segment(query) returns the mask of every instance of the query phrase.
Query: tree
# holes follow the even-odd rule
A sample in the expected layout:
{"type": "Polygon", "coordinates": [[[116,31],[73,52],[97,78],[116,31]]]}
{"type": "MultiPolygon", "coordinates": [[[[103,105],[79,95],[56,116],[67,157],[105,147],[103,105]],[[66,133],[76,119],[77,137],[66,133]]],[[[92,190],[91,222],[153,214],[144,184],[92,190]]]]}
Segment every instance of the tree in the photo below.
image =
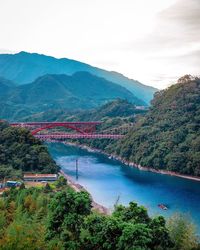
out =
{"type": "Polygon", "coordinates": [[[91,202],[89,194],[86,192],[76,192],[70,189],[64,191],[58,192],[51,201],[49,207],[49,213],[47,225],[47,238],[51,239],[62,234],[65,228],[65,235],[69,234],[71,239],[79,238],[80,229],[86,215],[90,214],[91,210],[91,202]]]}
{"type": "Polygon", "coordinates": [[[113,214],[114,217],[120,218],[124,221],[128,222],[141,223],[146,223],[150,221],[150,219],[148,215],[147,210],[146,208],[142,206],[138,206],[137,203],[133,202],[131,202],[130,201],[129,206],[126,207],[122,205],[116,206],[115,210],[113,214]]]}
{"type": "Polygon", "coordinates": [[[112,216],[107,216],[94,213],[90,215],[85,219],[81,233],[81,238],[82,246],[84,246],[84,249],[92,250],[95,249],[104,250],[104,249],[108,250],[117,249],[118,240],[122,233],[123,225],[122,221],[112,216]]]}
{"type": "Polygon", "coordinates": [[[190,250],[194,249],[198,247],[198,239],[196,235],[195,226],[187,216],[180,214],[175,214],[168,220],[168,224],[167,226],[169,230],[171,239],[173,240],[174,244],[174,250],[190,250]]]}
{"type": "Polygon", "coordinates": [[[49,183],[46,183],[45,187],[44,188],[44,192],[47,193],[51,192],[52,190],[51,185],[50,187],[49,183]]]}
{"type": "Polygon", "coordinates": [[[0,122],[0,179],[7,178],[17,178],[22,177],[22,171],[36,171],[46,173],[58,173],[59,168],[54,161],[50,156],[46,147],[42,145],[40,141],[33,137],[29,131],[23,128],[19,128],[11,127],[7,124],[0,122]]]}
{"type": "Polygon", "coordinates": [[[56,187],[59,188],[63,187],[67,185],[67,180],[63,177],[65,176],[59,176],[58,180],[56,182],[56,187]]]}
{"type": "Polygon", "coordinates": [[[24,182],[22,182],[19,188],[20,190],[25,189],[25,185],[24,182]]]}
{"type": "Polygon", "coordinates": [[[144,224],[136,224],[128,223],[123,229],[121,237],[119,238],[118,249],[121,250],[144,250],[151,249],[147,246],[151,243],[152,239],[151,230],[144,224]]]}
{"type": "Polygon", "coordinates": [[[170,248],[173,247],[173,243],[169,235],[169,231],[166,227],[166,223],[164,218],[162,216],[158,216],[158,217],[153,218],[150,223],[149,226],[152,231],[151,230],[152,237],[152,241],[150,245],[151,248],[156,249],[161,249],[165,250],[170,248]]]}

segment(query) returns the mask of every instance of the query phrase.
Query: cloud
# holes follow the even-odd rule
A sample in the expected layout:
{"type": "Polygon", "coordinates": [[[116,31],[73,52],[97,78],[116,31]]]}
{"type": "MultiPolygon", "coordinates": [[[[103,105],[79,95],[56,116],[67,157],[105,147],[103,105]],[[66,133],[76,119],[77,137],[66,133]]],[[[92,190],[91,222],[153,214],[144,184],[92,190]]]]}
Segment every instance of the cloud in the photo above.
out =
{"type": "Polygon", "coordinates": [[[144,67],[150,66],[149,74],[151,75],[151,82],[155,82],[156,86],[163,85],[167,86],[176,79],[185,74],[191,74],[198,75],[200,71],[199,67],[200,61],[200,0],[178,0],[169,7],[159,12],[156,16],[154,29],[148,34],[125,45],[125,49],[138,56],[141,56],[144,62],[144,67]]]}
{"type": "Polygon", "coordinates": [[[200,0],[125,0],[112,0],[108,1],[104,0],[87,0],[83,1],[79,0],[74,1],[66,0],[51,1],[47,0],[39,1],[41,0],[18,0],[17,2],[10,0],[0,2],[0,28],[2,36],[0,43],[0,47],[15,51],[23,50],[52,55],[58,57],[67,57],[86,62],[93,65],[110,70],[118,71],[130,77],[155,86],[161,88],[165,86],[174,79],[179,77],[187,73],[194,74],[198,71],[200,44],[200,0]]]}
{"type": "Polygon", "coordinates": [[[156,38],[160,38],[160,42],[162,42],[164,46],[171,47],[179,45],[184,46],[200,42],[200,0],[179,0],[179,1],[167,9],[158,14],[158,26],[155,32],[158,34],[156,38]]]}
{"type": "Polygon", "coordinates": [[[187,32],[188,31],[193,31],[197,34],[200,34],[197,32],[197,28],[200,28],[200,14],[199,16],[200,10],[200,1],[198,0],[180,0],[175,3],[175,4],[161,12],[160,11],[159,17],[163,20],[169,22],[175,22],[179,24],[179,25],[183,25],[187,32]]]}
{"type": "Polygon", "coordinates": [[[4,49],[0,48],[0,54],[13,54],[17,52],[18,51],[13,51],[6,49],[4,49]]]}
{"type": "MultiPolygon", "coordinates": [[[[158,13],[156,19],[156,23],[155,27],[153,31],[147,35],[128,44],[128,49],[132,49],[135,48],[147,51],[151,54],[161,50],[173,49],[188,48],[188,46],[193,46],[200,45],[200,0],[179,0],[168,8],[158,13]]],[[[182,52],[185,53],[185,51],[182,52]]]]}

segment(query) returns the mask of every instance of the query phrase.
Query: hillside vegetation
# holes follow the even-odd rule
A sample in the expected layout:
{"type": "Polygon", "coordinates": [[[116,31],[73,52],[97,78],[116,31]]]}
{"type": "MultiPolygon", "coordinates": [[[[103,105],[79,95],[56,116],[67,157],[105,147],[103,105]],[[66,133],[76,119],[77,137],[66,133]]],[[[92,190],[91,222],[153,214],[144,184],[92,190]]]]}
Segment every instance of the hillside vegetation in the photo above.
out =
{"type": "Polygon", "coordinates": [[[2,99],[4,95],[7,95],[10,90],[14,87],[15,87],[15,84],[13,82],[1,77],[0,78],[0,96],[2,99]]]}
{"type": "Polygon", "coordinates": [[[0,250],[12,249],[19,250],[25,249],[38,250],[92,250],[96,249],[101,250],[107,250],[111,249],[122,250],[138,249],[142,250],[161,249],[159,250],[171,249],[174,244],[170,238],[168,229],[166,228],[165,219],[161,216],[150,218],[145,208],[133,202],[127,207],[121,206],[117,207],[112,215],[101,215],[91,210],[91,201],[88,193],[84,192],[75,192],[63,184],[56,183],[54,191],[49,185],[42,189],[38,189],[34,188],[26,189],[22,187],[18,189],[12,189],[4,194],[0,202],[0,250]]]}
{"type": "Polygon", "coordinates": [[[98,77],[86,72],[78,72],[71,76],[65,75],[46,75],[38,78],[33,82],[29,84],[18,86],[11,86],[0,80],[0,91],[1,89],[0,98],[1,96],[0,105],[0,117],[4,119],[14,120],[15,119],[19,120],[24,116],[53,109],[64,109],[68,112],[72,110],[82,110],[94,108],[113,100],[117,98],[125,99],[137,105],[145,105],[145,103],[134,96],[131,92],[117,84],[108,81],[103,78],[98,77]]]}
{"type": "Polygon", "coordinates": [[[166,222],[162,216],[149,217],[147,210],[142,206],[138,206],[135,202],[131,202],[126,207],[121,205],[115,206],[113,213],[109,215],[100,214],[92,208],[92,202],[88,193],[84,191],[76,192],[69,187],[63,177],[59,177],[57,181],[52,184],[48,184],[44,187],[36,188],[26,188],[23,184],[17,189],[11,189],[5,192],[0,200],[0,250],[28,250],[92,250],[96,249],[101,250],[182,250],[196,250],[200,249],[198,238],[195,234],[194,226],[188,218],[177,214],[173,216],[166,222]]]}
{"type": "Polygon", "coordinates": [[[54,109],[38,113],[30,116],[24,117],[24,121],[98,121],[103,120],[106,118],[112,119],[113,118],[120,118],[124,119],[128,117],[134,118],[137,114],[143,114],[147,112],[147,108],[141,109],[126,100],[121,99],[117,99],[109,102],[97,108],[84,111],[75,111],[77,112],[71,111],[67,111],[63,109],[54,109]]]}
{"type": "Polygon", "coordinates": [[[149,103],[152,98],[156,90],[155,88],[145,85],[135,80],[129,79],[121,74],[115,72],[111,72],[101,69],[92,66],[81,62],[65,58],[59,59],[50,56],[42,55],[34,53],[21,52],[16,54],[0,54],[0,76],[13,81],[20,85],[21,84],[26,84],[35,81],[39,77],[43,76],[47,74],[63,74],[72,75],[77,72],[82,71],[88,72],[96,76],[105,78],[108,81],[119,84],[129,90],[135,96],[139,99],[143,100],[144,103],[149,103]]]}
{"type": "Polygon", "coordinates": [[[53,173],[57,173],[59,168],[52,159],[49,154],[46,147],[38,140],[33,137],[30,132],[22,128],[15,128],[9,127],[7,123],[3,122],[0,122],[0,180],[7,178],[18,178],[22,177],[22,172],[28,171],[29,172],[53,173]]]}
{"type": "Polygon", "coordinates": [[[111,145],[110,150],[116,154],[129,161],[134,162],[143,166],[151,167],[157,169],[169,170],[188,175],[200,176],[200,79],[189,76],[186,76],[179,79],[178,83],[165,90],[158,92],[152,102],[152,106],[147,114],[137,122],[132,130],[123,140],[118,142],[116,146],[111,145]]]}
{"type": "Polygon", "coordinates": [[[178,173],[196,176],[200,176],[200,85],[200,79],[186,76],[179,79],[178,83],[165,90],[158,92],[152,102],[152,105],[149,110],[137,110],[135,106],[125,101],[118,100],[90,112],[82,112],[74,114],[67,114],[62,111],[50,114],[48,112],[40,114],[38,117],[32,117],[33,119],[46,118],[52,120],[56,119],[67,120],[102,120],[103,124],[99,126],[99,132],[109,130],[122,128],[128,124],[132,124],[132,128],[125,138],[119,141],[107,140],[79,140],[78,143],[83,143],[121,157],[129,162],[133,162],[142,166],[162,170],[174,171],[178,173]]]}
{"type": "MultiPolygon", "coordinates": [[[[70,112],[63,110],[50,110],[46,112],[43,112],[30,116],[24,118],[24,121],[102,121],[102,124],[98,125],[97,130],[98,133],[106,133],[106,131],[109,133],[122,133],[123,128],[125,127],[125,131],[137,120],[139,116],[143,115],[147,112],[147,108],[142,110],[137,107],[133,104],[125,100],[118,99],[111,102],[109,102],[102,106],[98,108],[87,111],[74,112],[70,112]]],[[[113,140],[107,139],[100,139],[102,140],[96,139],[90,140],[84,139],[80,140],[80,139],[76,141],[74,139],[73,142],[82,143],[86,144],[89,146],[104,150],[108,146],[113,143],[113,140]]]]}

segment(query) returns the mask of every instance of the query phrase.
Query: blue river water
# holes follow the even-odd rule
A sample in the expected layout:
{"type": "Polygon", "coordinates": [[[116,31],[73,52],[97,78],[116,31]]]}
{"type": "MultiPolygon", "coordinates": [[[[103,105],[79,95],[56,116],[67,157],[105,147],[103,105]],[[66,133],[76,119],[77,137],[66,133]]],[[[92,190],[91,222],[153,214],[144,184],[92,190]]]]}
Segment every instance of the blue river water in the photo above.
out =
{"type": "Polygon", "coordinates": [[[80,184],[84,186],[91,194],[95,201],[111,209],[112,209],[117,200],[120,200],[117,202],[126,205],[131,201],[135,201],[140,205],[144,205],[148,210],[150,215],[156,215],[160,214],[167,217],[176,212],[184,213],[190,216],[200,232],[200,182],[186,179],[143,171],[125,165],[117,161],[112,160],[101,154],[91,152],[72,146],[65,145],[60,143],[48,144],[49,151],[57,163],[61,166],[62,170],[80,184]],[[157,205],[161,203],[165,204],[170,209],[166,210],[162,210],[157,205]],[[76,180],[76,159],[78,159],[78,180],[76,180]]]}

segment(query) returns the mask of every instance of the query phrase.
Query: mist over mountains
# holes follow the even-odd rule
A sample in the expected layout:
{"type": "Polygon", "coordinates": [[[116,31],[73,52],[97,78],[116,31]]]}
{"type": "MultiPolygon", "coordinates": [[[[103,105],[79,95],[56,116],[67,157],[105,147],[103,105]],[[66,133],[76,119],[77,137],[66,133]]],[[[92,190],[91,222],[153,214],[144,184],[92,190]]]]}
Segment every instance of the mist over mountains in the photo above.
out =
{"type": "Polygon", "coordinates": [[[64,109],[69,111],[74,110],[81,110],[95,108],[109,101],[119,98],[127,100],[136,105],[146,105],[143,101],[137,98],[129,91],[125,88],[117,84],[108,81],[103,78],[98,77],[86,72],[77,72],[70,76],[68,75],[52,75],[48,74],[38,78],[33,83],[16,86],[12,82],[2,78],[0,80],[0,104],[1,108],[0,112],[0,116],[5,119],[17,119],[29,115],[51,109],[64,109]]]}
{"type": "Polygon", "coordinates": [[[16,54],[0,54],[0,116],[2,119],[15,120],[20,120],[21,118],[35,114],[39,112],[44,112],[50,110],[59,109],[68,111],[92,109],[119,98],[128,101],[137,106],[147,106],[152,98],[156,90],[155,88],[144,85],[138,81],[132,80],[116,72],[111,72],[101,69],[92,66],[81,62],[64,58],[60,59],[44,55],[33,53],[21,52],[16,54]]]}
{"type": "Polygon", "coordinates": [[[145,85],[135,80],[130,79],[117,72],[112,72],[108,71],[92,66],[88,64],[66,58],[58,59],[50,56],[42,55],[34,53],[21,52],[16,54],[0,54],[0,76],[1,76],[16,83],[18,85],[26,84],[32,82],[37,78],[44,75],[49,74],[64,74],[71,75],[79,71],[85,71],[90,73],[96,76],[105,78],[107,80],[120,85],[128,89],[135,96],[139,99],[148,104],[153,97],[153,95],[157,89],[145,85]]]}

